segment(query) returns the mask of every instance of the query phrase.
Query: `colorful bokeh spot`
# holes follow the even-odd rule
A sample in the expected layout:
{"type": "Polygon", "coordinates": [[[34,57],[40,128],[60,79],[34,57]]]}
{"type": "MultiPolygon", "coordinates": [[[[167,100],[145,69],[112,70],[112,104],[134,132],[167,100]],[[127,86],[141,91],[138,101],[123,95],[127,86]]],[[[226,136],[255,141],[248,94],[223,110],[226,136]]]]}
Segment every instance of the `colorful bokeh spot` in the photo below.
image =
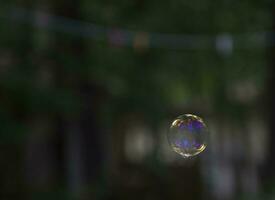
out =
{"type": "Polygon", "coordinates": [[[205,149],[207,144],[208,130],[207,126],[205,124],[201,118],[195,115],[189,114],[185,114],[176,118],[172,123],[170,127],[170,129],[168,133],[168,140],[170,145],[174,151],[178,153],[184,157],[189,157],[194,156],[200,153],[205,149]]]}

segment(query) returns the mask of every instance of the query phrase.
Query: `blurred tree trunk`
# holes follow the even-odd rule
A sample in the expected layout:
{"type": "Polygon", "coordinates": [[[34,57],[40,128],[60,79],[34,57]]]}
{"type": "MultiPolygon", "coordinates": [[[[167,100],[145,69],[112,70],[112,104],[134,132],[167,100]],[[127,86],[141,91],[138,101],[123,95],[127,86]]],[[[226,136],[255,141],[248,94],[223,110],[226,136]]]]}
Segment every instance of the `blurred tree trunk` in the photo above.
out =
{"type": "MultiPolygon", "coordinates": [[[[102,148],[100,144],[101,137],[98,118],[102,100],[102,89],[89,82],[88,75],[79,70],[88,65],[85,61],[87,55],[84,40],[64,33],[53,32],[43,33],[50,37],[50,42],[47,41],[43,44],[51,46],[35,48],[35,53],[32,57],[37,63],[38,73],[34,78],[38,80],[37,85],[41,90],[43,86],[42,79],[38,74],[45,71],[52,77],[50,90],[60,91],[66,94],[68,93],[77,100],[74,105],[75,107],[65,111],[61,110],[54,110],[54,113],[49,112],[38,113],[29,117],[29,123],[31,127],[31,131],[26,144],[26,152],[27,180],[31,187],[31,192],[47,192],[52,191],[54,196],[56,189],[60,190],[64,183],[70,194],[81,197],[77,194],[90,185],[96,182],[101,171],[102,159],[102,148]]],[[[74,19],[79,19],[81,15],[80,10],[81,2],[50,1],[46,3],[51,13],[57,15],[74,19]]],[[[22,55],[26,55],[26,49],[31,49],[29,44],[21,48],[23,49],[22,55]]],[[[30,30],[28,33],[36,34],[36,39],[38,34],[30,30]]],[[[68,96],[63,100],[71,102],[68,96]]],[[[29,42],[28,37],[23,41],[29,42]]],[[[40,4],[38,10],[42,9],[40,4]]],[[[34,20],[39,22],[39,18],[34,20]]],[[[90,195],[85,195],[86,199],[90,195]]],[[[28,55],[22,58],[27,58],[28,55]]]]}
{"type": "MultiPolygon", "coordinates": [[[[56,52],[62,51],[66,58],[75,61],[72,63],[67,62],[68,66],[63,63],[57,63],[59,67],[57,67],[56,75],[58,87],[67,88],[77,97],[79,105],[76,106],[80,109],[74,114],[70,114],[66,116],[61,116],[61,120],[63,125],[61,130],[63,143],[64,143],[64,154],[65,162],[63,163],[65,171],[65,176],[68,188],[72,193],[78,197],[92,184],[96,182],[100,173],[102,162],[102,151],[100,143],[101,137],[98,118],[101,104],[102,89],[98,87],[89,80],[89,74],[84,72],[87,66],[92,67],[86,62],[87,54],[84,39],[65,35],[63,39],[58,33],[56,36],[56,52]],[[66,69],[72,69],[69,73],[66,69]]],[[[54,1],[53,3],[56,15],[66,17],[73,19],[81,19],[81,2],[66,2],[54,1]]],[[[89,196],[85,195],[85,199],[89,196]]]]}
{"type": "MultiPolygon", "coordinates": [[[[274,181],[275,173],[275,161],[274,157],[275,153],[275,114],[274,116],[275,110],[275,94],[274,90],[275,82],[275,48],[274,43],[275,39],[274,35],[275,31],[275,7],[274,7],[272,15],[273,16],[272,35],[268,35],[267,42],[267,53],[269,62],[269,65],[267,73],[268,77],[267,78],[267,83],[266,92],[267,102],[266,107],[268,119],[268,127],[269,135],[268,133],[269,140],[266,160],[263,171],[263,175],[264,187],[265,187],[270,184],[270,181],[274,181]]],[[[266,188],[263,189],[266,190],[266,188]]]]}
{"type": "Polygon", "coordinates": [[[275,46],[273,45],[275,40],[274,34],[275,32],[275,8],[273,11],[273,29],[271,41],[272,46],[271,46],[269,51],[270,55],[270,61],[271,61],[268,73],[269,77],[268,93],[269,95],[269,102],[268,106],[270,123],[270,135],[269,146],[270,150],[268,151],[269,153],[269,157],[268,159],[270,170],[269,172],[273,174],[271,175],[274,176],[275,174],[275,170],[274,172],[275,166],[275,161],[274,157],[275,153],[275,145],[274,147],[275,141],[275,114],[274,116],[275,110],[275,94],[274,90],[275,82],[275,46]]]}
{"type": "MultiPolygon", "coordinates": [[[[39,108],[33,112],[25,111],[28,114],[27,121],[29,128],[29,133],[26,140],[25,147],[25,152],[26,182],[30,190],[30,196],[32,197],[36,193],[53,191],[59,183],[60,175],[57,164],[59,157],[56,151],[57,149],[56,145],[58,139],[55,128],[55,123],[51,113],[39,108]]],[[[48,30],[32,28],[28,33],[31,34],[30,43],[27,47],[22,47],[24,57],[29,59],[28,67],[31,67],[33,85],[40,91],[49,90],[53,89],[53,79],[52,81],[53,72],[50,60],[47,58],[47,54],[51,49],[50,41],[51,35],[48,30]],[[24,55],[26,53],[29,55],[24,55]]],[[[42,23],[49,23],[48,19],[41,17],[38,13],[32,12],[33,17],[32,19],[38,26],[42,23]]],[[[36,4],[35,8],[38,12],[46,8],[46,9],[50,10],[50,5],[46,2],[42,2],[36,4]]],[[[37,103],[40,104],[39,99],[36,99],[37,103]]]]}

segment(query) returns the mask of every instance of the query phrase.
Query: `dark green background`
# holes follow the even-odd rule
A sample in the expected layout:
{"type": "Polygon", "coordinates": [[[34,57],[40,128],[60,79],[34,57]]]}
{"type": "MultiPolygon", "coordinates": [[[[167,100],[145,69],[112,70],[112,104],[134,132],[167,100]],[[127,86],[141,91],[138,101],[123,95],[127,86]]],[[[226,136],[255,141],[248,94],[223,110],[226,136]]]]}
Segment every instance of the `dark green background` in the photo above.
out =
{"type": "Polygon", "coordinates": [[[99,0],[59,1],[9,1],[0,3],[0,193],[1,199],[121,199],[149,199],[273,199],[275,195],[273,154],[274,150],[274,90],[273,37],[272,33],[274,5],[271,1],[238,1],[234,0],[208,1],[197,0],[191,1],[130,0],[116,1],[99,0]],[[204,118],[210,130],[209,143],[205,152],[187,161],[171,152],[164,138],[171,120],[184,113],[194,113],[204,118]],[[224,53],[216,48],[217,36],[227,36],[233,40],[232,49],[224,53]],[[176,41],[175,37],[182,38],[192,36],[186,41],[197,44],[194,48],[176,41]],[[97,35],[85,34],[85,29],[96,24],[97,35]],[[49,22],[41,13],[51,14],[49,22]],[[119,44],[119,40],[127,37],[127,42],[119,44]],[[164,37],[171,38],[170,42],[164,41],[164,37]],[[118,42],[111,40],[118,37],[118,42]]]}

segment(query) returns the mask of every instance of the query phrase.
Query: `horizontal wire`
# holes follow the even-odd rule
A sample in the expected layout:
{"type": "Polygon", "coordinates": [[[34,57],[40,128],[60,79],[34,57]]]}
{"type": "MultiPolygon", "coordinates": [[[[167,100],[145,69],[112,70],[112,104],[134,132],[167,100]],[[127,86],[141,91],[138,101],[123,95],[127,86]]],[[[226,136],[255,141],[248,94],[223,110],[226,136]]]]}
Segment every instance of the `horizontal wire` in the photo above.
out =
{"type": "Polygon", "coordinates": [[[216,48],[217,50],[227,54],[236,48],[243,49],[262,48],[275,45],[274,33],[265,31],[261,32],[237,34],[223,33],[211,36],[207,35],[176,34],[168,34],[153,32],[136,31],[126,30],[128,29],[113,28],[102,26],[96,24],[54,15],[40,11],[29,11],[23,8],[18,7],[14,7],[3,17],[13,21],[30,24],[35,27],[72,34],[78,36],[92,39],[96,41],[108,40],[109,42],[121,46],[132,47],[136,45],[145,48],[162,48],[173,49],[194,50],[198,50],[212,48],[216,48]]]}

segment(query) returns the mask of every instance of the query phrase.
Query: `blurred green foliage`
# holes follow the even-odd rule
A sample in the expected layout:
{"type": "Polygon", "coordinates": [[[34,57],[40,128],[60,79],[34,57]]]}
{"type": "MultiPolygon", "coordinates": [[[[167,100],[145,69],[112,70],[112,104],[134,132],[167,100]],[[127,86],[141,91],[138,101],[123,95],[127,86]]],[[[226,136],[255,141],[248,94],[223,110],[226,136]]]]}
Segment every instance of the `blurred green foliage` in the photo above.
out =
{"type": "MultiPolygon", "coordinates": [[[[218,114],[225,114],[237,121],[260,103],[256,101],[244,103],[232,100],[228,91],[234,84],[250,80],[262,96],[266,82],[266,46],[250,47],[246,40],[246,35],[271,30],[271,0],[258,1],[254,0],[236,1],[238,0],[208,1],[195,0],[191,1],[146,1],[142,0],[128,1],[79,0],[81,1],[17,1],[1,2],[0,11],[0,128],[0,143],[19,143],[24,141],[29,129],[28,120],[42,115],[51,116],[65,116],[78,115],[82,105],[82,98],[78,91],[83,82],[98,87],[104,103],[100,108],[101,125],[110,126],[117,121],[121,120],[125,113],[135,112],[140,114],[153,125],[157,124],[162,120],[186,111],[198,110],[218,114]],[[198,49],[181,49],[151,48],[149,43],[147,48],[139,49],[132,47],[113,46],[105,35],[102,40],[98,41],[71,34],[34,26],[35,16],[27,22],[21,22],[10,17],[10,12],[17,7],[33,11],[41,10],[54,15],[97,24],[104,27],[117,28],[140,32],[153,32],[175,34],[186,34],[212,36],[223,34],[231,34],[234,41],[232,54],[228,56],[221,55],[215,48],[215,40],[209,42],[206,48],[198,49]]],[[[97,106],[97,99],[92,99],[90,104],[97,106]]]]}
{"type": "MultiPolygon", "coordinates": [[[[111,106],[119,109],[136,109],[143,112],[147,115],[162,116],[171,108],[192,101],[196,97],[201,99],[201,105],[210,99],[217,103],[225,101],[224,91],[232,82],[244,79],[251,79],[256,81],[257,87],[262,87],[265,79],[265,48],[243,49],[241,45],[242,41],[234,44],[233,54],[225,59],[215,49],[214,42],[205,50],[146,49],[140,52],[130,47],[113,47],[107,42],[96,42],[92,40],[84,40],[76,36],[37,28],[29,24],[21,24],[2,17],[1,22],[1,49],[11,53],[13,67],[5,72],[5,78],[0,81],[6,95],[11,95],[10,99],[21,102],[27,109],[36,110],[42,109],[53,110],[68,106],[73,107],[73,102],[67,102],[74,96],[71,92],[71,88],[42,88],[34,83],[37,78],[37,70],[46,62],[55,62],[57,70],[62,74],[56,79],[64,79],[71,76],[81,77],[91,80],[105,88],[112,97],[111,106]],[[74,54],[73,45],[83,43],[84,52],[80,56],[74,54]]],[[[68,7],[77,7],[79,14],[78,19],[99,24],[105,26],[115,27],[138,31],[154,31],[162,33],[183,33],[209,35],[228,33],[237,34],[260,32],[270,29],[271,19],[267,1],[256,2],[246,1],[218,1],[212,2],[202,1],[188,2],[146,1],[122,1],[118,2],[92,1],[64,2],[59,1],[54,3],[46,1],[42,4],[23,4],[10,3],[11,7],[6,6],[3,15],[7,15],[12,6],[20,6],[32,10],[47,8],[46,11],[55,14],[51,7],[55,7],[60,13],[68,7]]],[[[225,106],[213,106],[218,110],[225,106]]]]}

